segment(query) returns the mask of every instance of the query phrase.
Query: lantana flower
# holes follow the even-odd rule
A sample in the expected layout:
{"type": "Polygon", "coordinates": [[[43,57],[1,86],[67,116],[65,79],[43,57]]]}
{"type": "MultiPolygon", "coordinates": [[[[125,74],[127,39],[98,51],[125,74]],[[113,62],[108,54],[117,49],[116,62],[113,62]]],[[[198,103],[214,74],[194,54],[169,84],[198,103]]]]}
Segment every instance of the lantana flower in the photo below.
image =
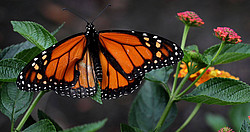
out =
{"type": "Polygon", "coordinates": [[[221,128],[218,132],[234,132],[231,128],[227,127],[223,127],[225,128],[221,128]]]}
{"type": "Polygon", "coordinates": [[[238,43],[243,41],[239,38],[241,38],[234,30],[227,27],[217,27],[215,30],[214,28],[215,36],[221,40],[226,42],[227,43],[237,44],[238,43]]]}
{"type": "MultiPolygon", "coordinates": [[[[202,76],[195,84],[197,86],[198,86],[203,83],[207,81],[212,78],[216,77],[229,78],[237,80],[239,80],[239,78],[231,75],[230,73],[216,69],[213,67],[209,67],[207,70],[202,76]]],[[[179,66],[182,68],[179,73],[178,76],[178,78],[182,78],[186,76],[188,72],[188,71],[187,67],[185,63],[183,63],[179,66]]],[[[203,68],[201,69],[195,73],[190,75],[189,79],[190,81],[194,81],[205,69],[206,68],[203,68]]],[[[189,63],[189,67],[190,65],[192,63],[189,63]]]]}
{"type": "Polygon", "coordinates": [[[188,25],[189,26],[198,26],[198,27],[204,24],[203,20],[194,12],[192,11],[187,11],[183,12],[177,13],[178,18],[184,23],[188,25]]]}

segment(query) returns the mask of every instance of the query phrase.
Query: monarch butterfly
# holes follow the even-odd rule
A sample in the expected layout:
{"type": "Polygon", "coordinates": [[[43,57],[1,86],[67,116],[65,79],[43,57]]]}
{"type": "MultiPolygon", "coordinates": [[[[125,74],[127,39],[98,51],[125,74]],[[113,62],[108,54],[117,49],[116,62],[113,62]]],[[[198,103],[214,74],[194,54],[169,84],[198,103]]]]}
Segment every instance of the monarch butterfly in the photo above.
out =
{"type": "Polygon", "coordinates": [[[107,99],[116,98],[133,92],[141,83],[145,73],[155,69],[175,64],[183,58],[183,51],[175,43],[157,35],[144,32],[121,30],[114,30],[96,31],[92,21],[90,24],[87,20],[86,32],[75,34],[55,44],[49,48],[43,51],[27,64],[18,76],[16,84],[20,90],[30,91],[53,90],[58,94],[62,96],[76,97],[81,98],[92,96],[97,92],[98,85],[100,86],[102,99],[107,99]]]}

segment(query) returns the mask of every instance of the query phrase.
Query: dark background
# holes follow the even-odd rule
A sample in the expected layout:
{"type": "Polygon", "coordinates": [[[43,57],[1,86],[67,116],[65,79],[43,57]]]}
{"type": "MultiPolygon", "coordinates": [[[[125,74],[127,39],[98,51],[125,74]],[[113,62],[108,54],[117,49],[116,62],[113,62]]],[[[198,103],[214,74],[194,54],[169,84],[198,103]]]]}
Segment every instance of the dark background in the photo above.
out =
{"type": "MultiPolygon", "coordinates": [[[[77,12],[90,21],[109,3],[113,5],[103,13],[94,23],[97,30],[112,29],[132,29],[140,31],[145,31],[159,35],[180,44],[181,39],[184,26],[176,17],[176,13],[188,10],[197,12],[206,24],[199,28],[191,28],[188,37],[186,45],[197,44],[202,52],[208,47],[221,42],[213,34],[213,29],[219,26],[227,26],[235,30],[241,36],[244,43],[250,43],[250,25],[250,0],[190,0],[186,1],[176,0],[120,0],[111,0],[107,1],[103,0],[33,0],[0,0],[0,45],[2,49],[13,44],[17,44],[26,40],[17,33],[13,32],[10,20],[17,20],[34,21],[44,26],[47,30],[52,31],[56,29],[61,23],[66,22],[64,26],[55,37],[59,40],[76,33],[80,32],[84,32],[86,23],[82,20],[67,12],[63,12],[61,8],[66,7],[77,12]]],[[[114,100],[108,101],[104,101],[104,105],[100,105],[89,99],[72,99],[54,94],[54,92],[50,92],[42,98],[37,107],[44,111],[56,121],[64,128],[68,128],[79,125],[94,122],[108,117],[108,121],[104,128],[100,131],[107,132],[120,131],[119,123],[127,123],[127,117],[130,105],[137,93],[114,100]]],[[[229,106],[203,105],[199,112],[187,127],[182,131],[191,131],[193,132],[204,131],[208,132],[212,130],[206,125],[204,117],[207,112],[221,114],[227,118],[228,110],[229,106]]],[[[249,69],[249,58],[241,61],[229,64],[216,66],[217,69],[228,71],[233,75],[238,77],[243,81],[249,83],[250,72],[249,69]]],[[[175,121],[168,130],[173,131],[177,129],[185,120],[193,109],[195,104],[182,101],[178,105],[178,115],[175,121]]],[[[0,113],[0,131],[10,131],[10,122],[6,116],[0,113]]],[[[36,109],[32,115],[36,119],[36,109]]]]}

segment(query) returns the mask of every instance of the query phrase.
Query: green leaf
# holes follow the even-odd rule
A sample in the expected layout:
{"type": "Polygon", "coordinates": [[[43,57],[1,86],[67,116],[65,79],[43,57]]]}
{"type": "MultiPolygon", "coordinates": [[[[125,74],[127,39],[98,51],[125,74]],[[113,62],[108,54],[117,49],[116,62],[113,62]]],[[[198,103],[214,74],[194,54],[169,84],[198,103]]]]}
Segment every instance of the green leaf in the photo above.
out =
{"type": "Polygon", "coordinates": [[[194,51],[198,53],[199,53],[199,50],[197,45],[191,45],[186,47],[185,46],[185,50],[190,51],[194,51]]]}
{"type": "Polygon", "coordinates": [[[245,103],[247,104],[244,104],[232,106],[229,113],[230,121],[231,122],[233,127],[235,131],[239,131],[240,129],[240,127],[243,122],[243,121],[248,119],[248,116],[250,116],[250,103],[245,103]]]}
{"type": "Polygon", "coordinates": [[[13,26],[14,31],[18,32],[20,34],[29,41],[34,44],[41,49],[44,50],[51,46],[57,42],[56,38],[52,35],[42,26],[36,23],[28,21],[11,21],[11,23],[13,26]]]}
{"type": "Polygon", "coordinates": [[[160,69],[154,70],[148,73],[146,73],[145,78],[147,80],[152,81],[157,83],[161,83],[166,89],[165,89],[168,93],[170,96],[170,91],[167,84],[169,78],[171,73],[173,72],[173,67],[171,66],[167,67],[165,67],[160,69]]]}
{"type": "Polygon", "coordinates": [[[0,60],[0,81],[8,82],[12,82],[15,81],[19,73],[26,64],[24,61],[17,59],[12,58],[8,59],[0,60]]]}
{"type": "MultiPolygon", "coordinates": [[[[167,104],[169,98],[168,95],[162,86],[158,83],[147,81],[146,80],[133,102],[129,113],[128,122],[130,126],[136,127],[144,131],[152,131],[155,127],[161,116],[167,104]]],[[[173,106],[170,111],[160,131],[164,131],[174,120],[176,117],[177,113],[177,109],[175,104],[173,104],[173,106]]]]}
{"type": "MultiPolygon", "coordinates": [[[[29,62],[37,55],[42,51],[40,48],[36,47],[33,47],[36,46],[28,41],[27,41],[23,43],[28,43],[32,45],[32,46],[26,45],[28,44],[22,46],[26,48],[23,49],[19,51],[22,51],[20,52],[15,53],[14,57],[18,59],[22,60],[28,63],[29,62]]],[[[56,30],[51,33],[53,35],[54,35],[62,28],[65,23],[64,23],[60,25],[56,30]]]]}
{"type": "Polygon", "coordinates": [[[244,121],[242,124],[239,132],[250,132],[250,122],[245,120],[244,121]]]}
{"type": "Polygon", "coordinates": [[[121,124],[120,126],[121,128],[121,132],[144,132],[138,128],[130,126],[125,124],[121,124]]]}
{"type": "Polygon", "coordinates": [[[19,53],[15,55],[15,58],[22,60],[27,63],[29,62],[42,51],[42,50],[37,47],[31,47],[33,48],[26,49],[21,52],[19,52],[19,53]]]}
{"type": "Polygon", "coordinates": [[[167,84],[167,82],[171,73],[173,72],[173,67],[171,66],[167,67],[165,67],[160,69],[154,70],[153,70],[145,75],[145,79],[155,82],[163,83],[167,84]]]}
{"type": "Polygon", "coordinates": [[[205,116],[207,124],[215,131],[217,131],[226,126],[228,126],[228,125],[225,118],[223,116],[210,113],[206,114],[206,118],[205,116]]]}
{"type": "Polygon", "coordinates": [[[22,51],[26,49],[28,49],[33,47],[36,46],[28,41],[24,42],[23,42],[19,44],[8,46],[10,47],[6,47],[5,50],[4,48],[0,54],[0,59],[4,59],[13,58],[17,54],[22,51]]]}
{"type": "Polygon", "coordinates": [[[93,123],[87,124],[80,126],[79,126],[72,128],[61,131],[59,132],[94,132],[98,130],[104,126],[107,120],[108,119],[104,119],[104,120],[93,123]]]}
{"type": "Polygon", "coordinates": [[[63,130],[57,123],[46,114],[42,111],[40,110],[38,110],[38,116],[39,120],[47,119],[51,121],[51,123],[55,126],[56,130],[56,131],[60,131],[63,130]]]}
{"type": "Polygon", "coordinates": [[[196,65],[196,68],[194,69],[192,69],[192,73],[194,73],[198,71],[200,69],[207,66],[207,64],[208,64],[206,59],[203,55],[199,53],[199,50],[197,45],[190,45],[192,46],[187,46],[184,51],[184,58],[181,60],[187,64],[189,64],[189,62],[192,62],[193,65],[196,65]]]}
{"type": "Polygon", "coordinates": [[[97,102],[97,103],[102,104],[103,104],[101,96],[101,89],[99,83],[97,85],[97,93],[91,97],[91,98],[97,102]]]}
{"type": "Polygon", "coordinates": [[[236,80],[227,78],[213,78],[200,85],[190,93],[182,97],[184,98],[181,99],[191,102],[200,103],[213,104],[222,105],[226,105],[241,104],[250,102],[250,86],[247,84],[241,81],[236,80]]]}
{"type": "Polygon", "coordinates": [[[1,97],[0,108],[1,112],[7,116],[8,116],[11,121],[15,122],[16,119],[22,114],[26,111],[29,106],[31,102],[33,97],[33,93],[29,92],[25,92],[17,89],[16,84],[14,83],[5,83],[3,86],[1,93],[1,97]]]}
{"type": "Polygon", "coordinates": [[[42,120],[41,120],[34,124],[22,131],[23,132],[56,132],[56,129],[53,125],[50,120],[46,119],[42,120]]]}
{"type": "Polygon", "coordinates": [[[187,53],[189,52],[185,50],[182,52],[184,52],[184,56],[182,60],[184,62],[187,64],[189,64],[187,63],[191,61],[191,56],[187,53]]]}
{"type": "MultiPolygon", "coordinates": [[[[240,44],[226,44],[219,55],[218,56],[214,62],[214,65],[230,63],[231,62],[237,61],[250,57],[250,45],[248,44],[238,43],[240,44]]],[[[220,45],[216,45],[206,50],[203,55],[207,58],[209,57],[210,58],[214,56],[217,52],[218,48],[219,50],[220,45]]]]}

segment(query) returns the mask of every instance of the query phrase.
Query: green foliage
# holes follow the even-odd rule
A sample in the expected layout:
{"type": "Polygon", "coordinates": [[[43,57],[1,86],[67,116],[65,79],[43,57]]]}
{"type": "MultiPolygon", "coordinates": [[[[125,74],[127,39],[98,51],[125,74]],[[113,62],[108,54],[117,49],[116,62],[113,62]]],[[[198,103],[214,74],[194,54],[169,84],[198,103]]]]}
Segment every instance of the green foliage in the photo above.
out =
{"type": "Polygon", "coordinates": [[[245,83],[240,81],[227,78],[213,78],[204,83],[200,85],[190,93],[181,98],[189,102],[202,103],[210,104],[225,105],[241,104],[245,103],[250,102],[250,87],[249,85],[245,83]]]}
{"type": "Polygon", "coordinates": [[[26,92],[18,90],[15,83],[4,83],[3,87],[1,88],[0,103],[0,108],[1,112],[7,116],[8,116],[12,123],[14,123],[18,117],[26,111],[31,102],[33,97],[33,93],[29,92],[26,92]]]}
{"type": "MultiPolygon", "coordinates": [[[[226,44],[223,48],[221,52],[217,58],[216,59],[214,63],[214,65],[230,63],[231,62],[237,61],[250,57],[250,45],[248,44],[238,43],[240,44],[226,44]]],[[[205,50],[203,56],[209,60],[212,60],[208,58],[210,58],[215,55],[220,46],[221,45],[216,45],[209,48],[210,49],[205,50]]]]}
{"type": "Polygon", "coordinates": [[[7,47],[0,52],[0,59],[5,59],[14,58],[17,54],[26,49],[29,49],[34,47],[35,45],[29,42],[30,41],[26,41],[21,43],[20,44],[12,45],[8,47],[7,47]]]}
{"type": "Polygon", "coordinates": [[[154,70],[149,73],[148,72],[145,76],[145,80],[148,80],[153,82],[162,84],[165,88],[165,89],[168,93],[169,95],[170,93],[167,83],[171,73],[173,72],[173,67],[171,66],[167,67],[165,67],[160,69],[154,70]]]}
{"type": "Polygon", "coordinates": [[[215,131],[217,131],[226,126],[228,126],[226,120],[223,116],[215,114],[209,113],[207,114],[206,115],[206,121],[209,126],[215,131]]]}
{"type": "Polygon", "coordinates": [[[202,54],[199,53],[199,51],[198,46],[194,45],[190,45],[192,46],[187,46],[185,49],[184,55],[185,53],[185,55],[182,61],[185,61],[183,62],[187,63],[192,61],[200,65],[202,65],[202,67],[204,67],[207,65],[203,62],[202,58],[203,58],[202,54]]]}
{"type": "Polygon", "coordinates": [[[27,63],[29,62],[37,55],[41,52],[41,51],[42,50],[37,47],[31,47],[33,48],[25,49],[17,54],[16,53],[15,58],[19,59],[27,63]]]}
{"type": "MultiPolygon", "coordinates": [[[[144,85],[143,86],[134,100],[131,106],[130,112],[129,113],[128,122],[130,126],[133,126],[138,128],[144,131],[149,131],[153,130],[160,118],[163,111],[167,104],[168,100],[168,95],[162,86],[156,83],[148,81],[145,81],[144,85]]],[[[177,109],[175,105],[170,111],[161,131],[163,131],[173,122],[176,117],[177,113],[177,109]]]]}
{"type": "Polygon", "coordinates": [[[94,122],[96,123],[84,124],[86,125],[79,126],[72,128],[61,131],[58,132],[94,132],[98,130],[104,126],[107,121],[107,119],[103,119],[102,121],[94,122]]]}
{"type": "MultiPolygon", "coordinates": [[[[147,78],[150,78],[150,80],[154,80],[154,82],[149,81],[145,81],[144,83],[133,102],[129,113],[128,122],[130,126],[136,127],[144,131],[152,131],[156,125],[160,118],[167,104],[169,97],[163,86],[160,83],[164,82],[165,83],[167,82],[169,75],[172,71],[172,70],[173,69],[169,68],[170,72],[162,72],[162,68],[161,70],[156,70],[152,72],[148,73],[147,78]]],[[[177,109],[175,105],[174,105],[170,111],[168,116],[163,126],[160,131],[164,131],[174,120],[176,117],[177,113],[177,109]]]]}
{"type": "Polygon", "coordinates": [[[47,31],[44,27],[36,23],[28,21],[11,21],[11,23],[13,27],[14,31],[18,32],[20,34],[30,42],[34,44],[38,47],[43,50],[48,48],[57,42],[57,41],[54,36],[47,31]]]}
{"type": "Polygon", "coordinates": [[[21,132],[56,132],[56,128],[55,128],[50,120],[46,119],[42,120],[41,120],[30,126],[21,132]]]}
{"type": "Polygon", "coordinates": [[[160,69],[154,70],[152,70],[149,74],[148,72],[145,76],[145,79],[153,82],[164,84],[166,84],[169,78],[169,76],[173,71],[173,67],[171,66],[167,67],[164,67],[160,69]]]}
{"type": "Polygon", "coordinates": [[[8,59],[0,60],[0,81],[8,82],[12,82],[15,81],[18,75],[22,69],[26,64],[26,63],[21,60],[12,58],[8,59]]]}
{"type": "MultiPolygon", "coordinates": [[[[250,103],[245,104],[237,105],[231,107],[229,115],[230,119],[230,121],[235,131],[239,131],[242,123],[243,123],[244,120],[248,120],[248,118],[246,117],[250,116],[250,103]]],[[[249,130],[250,132],[250,129],[249,130]]]]}

